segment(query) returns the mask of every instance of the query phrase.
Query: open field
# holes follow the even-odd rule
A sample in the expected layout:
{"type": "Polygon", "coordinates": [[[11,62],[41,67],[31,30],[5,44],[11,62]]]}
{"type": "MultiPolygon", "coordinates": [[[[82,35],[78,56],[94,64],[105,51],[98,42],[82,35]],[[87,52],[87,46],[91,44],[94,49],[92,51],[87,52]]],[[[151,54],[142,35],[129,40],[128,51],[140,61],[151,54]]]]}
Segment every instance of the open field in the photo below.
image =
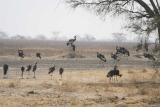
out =
{"type": "Polygon", "coordinates": [[[52,81],[50,76],[42,72],[38,75],[36,80],[32,79],[10,79],[0,80],[0,106],[3,107],[60,107],[107,107],[105,106],[114,107],[160,107],[160,80],[159,76],[153,79],[154,72],[148,69],[134,70],[130,70],[122,69],[122,76],[117,82],[111,82],[105,77],[106,73],[103,69],[101,70],[68,70],[64,73],[62,81],[57,72],[55,72],[52,81]]]}
{"type": "Polygon", "coordinates": [[[84,56],[84,58],[77,58],[73,59],[63,58],[68,52],[65,42],[45,41],[18,41],[4,40],[0,42],[0,81],[0,107],[160,107],[160,75],[155,73],[155,71],[149,66],[151,62],[146,59],[142,58],[140,59],[133,56],[136,54],[133,48],[135,43],[128,44],[121,44],[129,49],[131,53],[131,57],[123,57],[121,61],[118,65],[122,75],[122,77],[117,79],[119,81],[109,81],[106,77],[107,72],[113,67],[113,61],[110,57],[110,53],[115,50],[115,43],[95,42],[88,43],[86,42],[78,42],[77,45],[78,46],[77,51],[78,54],[84,56]],[[38,68],[36,74],[37,79],[32,79],[32,72],[28,79],[27,73],[24,74],[24,79],[20,79],[20,68],[22,65],[25,66],[29,64],[33,64],[37,61],[38,63],[38,68]],[[8,79],[3,79],[2,70],[2,66],[5,62],[10,65],[8,75],[8,79]],[[107,64],[102,64],[96,57],[96,51],[102,52],[107,58],[107,64]],[[48,74],[48,68],[52,66],[55,63],[57,69],[54,73],[52,81],[48,74]],[[26,57],[22,60],[17,57],[17,51],[19,48],[24,50],[26,57]],[[59,77],[58,70],[60,66],[64,67],[65,71],[62,79],[59,77]],[[42,60],[37,59],[35,56],[35,52],[42,52],[42,60]]]}

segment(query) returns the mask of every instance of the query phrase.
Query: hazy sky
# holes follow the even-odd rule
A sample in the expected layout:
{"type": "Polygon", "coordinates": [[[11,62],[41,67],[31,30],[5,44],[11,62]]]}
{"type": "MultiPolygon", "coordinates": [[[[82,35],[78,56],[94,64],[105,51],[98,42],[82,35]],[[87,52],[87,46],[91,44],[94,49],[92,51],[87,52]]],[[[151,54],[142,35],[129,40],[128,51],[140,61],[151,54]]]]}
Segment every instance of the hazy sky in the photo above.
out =
{"type": "Polygon", "coordinates": [[[58,35],[64,36],[68,38],[73,36],[75,34],[83,35],[86,34],[90,34],[95,36],[98,40],[110,39],[111,34],[115,32],[120,32],[125,33],[125,30],[122,30],[121,27],[123,25],[123,21],[119,18],[107,17],[105,21],[102,20],[97,16],[81,8],[74,10],[64,3],[64,0],[0,0],[0,31],[4,31],[8,33],[9,35],[14,36],[14,35],[19,34],[27,36],[35,36],[41,34],[43,34],[47,36],[47,37],[54,38],[53,32],[62,32],[58,35]]]}

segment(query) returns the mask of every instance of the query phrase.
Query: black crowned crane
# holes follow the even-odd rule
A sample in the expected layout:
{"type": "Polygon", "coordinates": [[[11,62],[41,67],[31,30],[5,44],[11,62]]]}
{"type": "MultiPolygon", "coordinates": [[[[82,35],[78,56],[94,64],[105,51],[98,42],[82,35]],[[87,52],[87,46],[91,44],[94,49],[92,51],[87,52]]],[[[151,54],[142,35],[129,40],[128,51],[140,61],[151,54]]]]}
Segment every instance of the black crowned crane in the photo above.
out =
{"type": "Polygon", "coordinates": [[[30,65],[27,65],[26,70],[27,73],[28,71],[28,77],[26,78],[29,78],[30,72],[32,68],[32,65],[28,64],[30,65]]]}
{"type": "Polygon", "coordinates": [[[69,39],[67,42],[67,46],[74,43],[76,40],[76,36],[74,36],[74,39],[69,39]]]}
{"type": "Polygon", "coordinates": [[[116,46],[116,54],[121,54],[125,55],[130,56],[130,54],[129,50],[125,49],[127,48],[121,47],[116,46]]]}
{"type": "Polygon", "coordinates": [[[40,59],[42,58],[41,55],[41,53],[36,53],[36,57],[40,59]]]}
{"type": "Polygon", "coordinates": [[[74,52],[76,48],[74,44],[71,44],[72,49],[74,52]]]}
{"type": "Polygon", "coordinates": [[[115,60],[119,61],[117,53],[111,53],[111,58],[113,58],[115,60]]]}
{"type": "Polygon", "coordinates": [[[24,58],[24,54],[23,50],[18,50],[18,55],[20,58],[24,58]]]}
{"type": "Polygon", "coordinates": [[[26,71],[29,72],[31,70],[32,66],[33,65],[28,64],[30,65],[27,65],[26,71]]]}
{"type": "Polygon", "coordinates": [[[3,70],[4,78],[3,76],[4,79],[8,77],[6,77],[9,67],[9,65],[5,64],[3,66],[3,70]]]}
{"type": "Polygon", "coordinates": [[[21,76],[23,80],[23,76],[25,69],[25,67],[23,65],[21,68],[21,76]]]}
{"type": "Polygon", "coordinates": [[[62,80],[63,71],[64,73],[64,68],[61,67],[59,70],[59,74],[60,74],[62,80]]]}
{"type": "Polygon", "coordinates": [[[117,69],[117,66],[114,66],[114,69],[109,71],[107,75],[106,75],[111,81],[113,77],[114,80],[114,76],[117,81],[117,76],[121,77],[123,75],[119,73],[121,72],[117,69]]]}
{"type": "Polygon", "coordinates": [[[147,53],[142,54],[144,55],[144,57],[149,59],[153,61],[155,61],[156,60],[154,56],[154,55],[147,53]]]}
{"type": "Polygon", "coordinates": [[[55,64],[54,66],[49,68],[49,72],[48,73],[51,77],[52,80],[53,73],[55,70],[55,64]]]}
{"type": "Polygon", "coordinates": [[[33,78],[36,78],[35,73],[37,69],[37,62],[33,65],[33,69],[32,70],[34,74],[33,78]]]}
{"type": "Polygon", "coordinates": [[[98,57],[101,61],[106,62],[107,61],[104,55],[98,52],[97,53],[97,59],[98,57]]]}

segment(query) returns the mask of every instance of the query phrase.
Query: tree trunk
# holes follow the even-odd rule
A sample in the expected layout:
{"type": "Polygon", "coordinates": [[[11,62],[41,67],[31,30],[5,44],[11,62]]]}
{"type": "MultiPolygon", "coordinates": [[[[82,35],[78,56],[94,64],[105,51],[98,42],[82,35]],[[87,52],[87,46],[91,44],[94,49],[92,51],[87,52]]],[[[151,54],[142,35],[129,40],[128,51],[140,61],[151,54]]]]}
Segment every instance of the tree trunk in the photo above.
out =
{"type": "MultiPolygon", "coordinates": [[[[160,24],[158,24],[158,39],[159,40],[157,45],[158,45],[157,48],[159,52],[160,52],[159,50],[160,50],[160,24]]],[[[160,54],[160,53],[159,54],[160,54]]]]}
{"type": "Polygon", "coordinates": [[[160,45],[160,24],[158,24],[158,33],[159,43],[160,45]]]}

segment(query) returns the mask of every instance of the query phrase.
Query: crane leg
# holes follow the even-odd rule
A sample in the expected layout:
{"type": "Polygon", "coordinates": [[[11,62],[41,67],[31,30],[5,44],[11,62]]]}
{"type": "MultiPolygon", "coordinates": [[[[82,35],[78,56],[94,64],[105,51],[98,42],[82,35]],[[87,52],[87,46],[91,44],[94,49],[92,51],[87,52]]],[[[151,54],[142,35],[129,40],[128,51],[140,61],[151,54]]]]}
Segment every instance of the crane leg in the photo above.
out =
{"type": "Polygon", "coordinates": [[[34,71],[34,75],[33,78],[36,79],[35,73],[34,71]]]}
{"type": "Polygon", "coordinates": [[[22,78],[20,79],[23,79],[23,71],[21,75],[22,78]]]}
{"type": "Polygon", "coordinates": [[[109,77],[109,83],[111,83],[112,79],[112,77],[109,77]]]}

